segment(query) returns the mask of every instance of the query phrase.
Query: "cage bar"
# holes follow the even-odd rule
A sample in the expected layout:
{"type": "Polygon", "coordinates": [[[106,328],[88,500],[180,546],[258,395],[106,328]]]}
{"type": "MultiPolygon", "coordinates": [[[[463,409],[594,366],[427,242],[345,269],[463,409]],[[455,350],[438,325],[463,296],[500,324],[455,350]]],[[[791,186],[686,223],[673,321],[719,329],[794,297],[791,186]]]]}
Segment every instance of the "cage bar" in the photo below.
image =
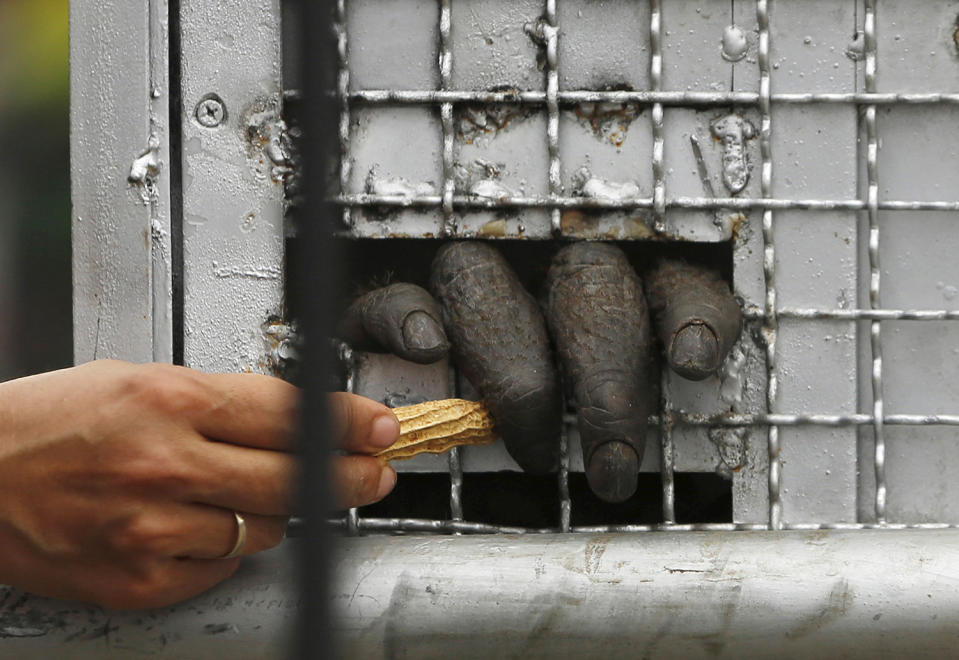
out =
{"type": "MultiPolygon", "coordinates": [[[[868,249],[870,269],[869,302],[872,309],[881,308],[881,273],[879,259],[879,223],[878,219],[879,201],[878,164],[879,139],[876,122],[876,105],[868,105],[865,109],[865,119],[867,131],[867,172],[868,182],[867,205],[869,228],[868,249]]],[[[873,401],[874,465],[876,487],[874,507],[877,523],[885,523],[886,512],[885,452],[883,405],[881,321],[873,319],[870,324],[872,363],[871,377],[873,401]]],[[[865,0],[865,33],[866,63],[865,82],[867,92],[874,92],[876,88],[876,71],[877,45],[875,32],[876,18],[875,0],[865,0]]]]}

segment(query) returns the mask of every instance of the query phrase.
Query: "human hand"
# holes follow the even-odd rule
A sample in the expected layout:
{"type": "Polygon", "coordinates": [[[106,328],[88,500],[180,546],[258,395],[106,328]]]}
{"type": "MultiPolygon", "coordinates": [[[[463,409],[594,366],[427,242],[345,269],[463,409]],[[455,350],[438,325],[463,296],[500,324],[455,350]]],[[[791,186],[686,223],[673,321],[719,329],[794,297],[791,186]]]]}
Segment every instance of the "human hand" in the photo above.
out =
{"type": "MultiPolygon", "coordinates": [[[[222,559],[238,538],[234,510],[245,518],[248,533],[243,556],[277,545],[283,537],[294,498],[297,463],[291,452],[299,397],[298,389],[276,378],[248,374],[211,375],[168,365],[134,365],[121,362],[103,361],[0,384],[0,555],[0,581],[41,595],[87,601],[117,609],[155,608],[195,596],[234,573],[241,559],[222,559]]],[[[398,423],[386,407],[354,395],[333,394],[330,400],[336,443],[348,452],[370,453],[391,445],[398,435],[398,423]]],[[[395,484],[395,473],[370,456],[349,455],[332,457],[332,479],[341,507],[367,504],[383,497],[395,484]]]]}

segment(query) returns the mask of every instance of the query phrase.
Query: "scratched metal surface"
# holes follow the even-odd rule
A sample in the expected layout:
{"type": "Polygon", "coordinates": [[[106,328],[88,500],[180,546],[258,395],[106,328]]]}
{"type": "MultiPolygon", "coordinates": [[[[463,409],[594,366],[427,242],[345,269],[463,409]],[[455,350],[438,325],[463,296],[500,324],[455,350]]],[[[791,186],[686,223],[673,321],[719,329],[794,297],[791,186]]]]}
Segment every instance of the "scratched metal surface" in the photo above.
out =
{"type": "Polygon", "coordinates": [[[697,658],[806,657],[945,657],[953,654],[959,627],[953,615],[959,608],[959,598],[951,583],[956,576],[955,530],[886,532],[761,532],[619,535],[553,535],[546,537],[449,537],[432,539],[360,538],[344,542],[345,557],[335,564],[334,600],[347,657],[377,658],[510,657],[697,658]]]}

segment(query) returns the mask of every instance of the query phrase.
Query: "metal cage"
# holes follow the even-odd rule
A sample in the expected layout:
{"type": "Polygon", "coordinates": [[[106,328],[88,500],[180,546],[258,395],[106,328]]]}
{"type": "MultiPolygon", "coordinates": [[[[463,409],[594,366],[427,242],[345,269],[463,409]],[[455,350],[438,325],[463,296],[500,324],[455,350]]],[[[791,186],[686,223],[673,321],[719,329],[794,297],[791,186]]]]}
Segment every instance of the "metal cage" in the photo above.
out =
{"type": "MultiPolygon", "coordinates": [[[[697,385],[664,374],[643,470],[661,475],[662,510],[659,522],[576,523],[569,476],[580,471],[573,415],[567,414],[552,519],[540,525],[507,525],[463,514],[469,474],[518,470],[501,447],[470,448],[406,463],[401,472],[448,474],[448,516],[369,515],[357,509],[330,523],[346,533],[334,596],[347,648],[358,657],[603,655],[613,657],[838,653],[850,656],[954,652],[958,534],[956,341],[959,159],[959,1],[821,0],[799,3],[780,0],[522,0],[338,0],[336,12],[340,161],[331,194],[343,208],[342,244],[403,252],[413,239],[480,238],[533,245],[578,238],[723,253],[748,321],[742,339],[717,378],[697,385]],[[721,522],[676,521],[676,473],[720,474],[730,483],[731,519],[721,522]]],[[[285,256],[297,237],[283,217],[299,197],[295,150],[298,58],[309,49],[281,26],[297,23],[294,5],[271,0],[226,5],[205,0],[145,0],[119,5],[76,0],[72,18],[76,359],[174,360],[205,370],[281,372],[295,353],[295,330],[284,301],[285,256]]],[[[59,615],[66,635],[104,625],[115,646],[201,657],[215,643],[244,657],[261,655],[289,627],[295,609],[286,547],[253,561],[233,583],[151,620],[32,600],[40,629],[59,615]]],[[[398,392],[431,399],[470,391],[448,364],[425,368],[341,347],[347,389],[386,401],[398,392]]]]}

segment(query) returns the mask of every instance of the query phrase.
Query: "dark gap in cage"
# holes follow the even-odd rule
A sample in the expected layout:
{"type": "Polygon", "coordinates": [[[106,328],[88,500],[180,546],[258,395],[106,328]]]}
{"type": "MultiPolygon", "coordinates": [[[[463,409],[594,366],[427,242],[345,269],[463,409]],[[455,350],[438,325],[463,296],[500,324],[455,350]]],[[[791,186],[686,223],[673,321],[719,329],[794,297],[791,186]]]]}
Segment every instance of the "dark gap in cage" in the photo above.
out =
{"type": "Polygon", "coordinates": [[[571,503],[571,525],[575,526],[632,524],[649,525],[662,523],[662,477],[656,473],[639,473],[636,492],[624,502],[613,504],[599,499],[591,490],[584,473],[569,473],[569,488],[571,503]]]}
{"type": "Polygon", "coordinates": [[[360,517],[385,518],[411,518],[441,520],[450,520],[449,498],[450,494],[450,476],[446,473],[401,473],[398,477],[394,490],[381,501],[359,509],[360,517]]]}
{"type": "Polygon", "coordinates": [[[556,477],[552,475],[538,476],[511,472],[465,474],[463,480],[462,502],[464,518],[471,522],[479,522],[497,525],[536,528],[556,527],[558,523],[558,509],[556,497],[556,477]]]}
{"type": "Polygon", "coordinates": [[[677,523],[714,523],[733,522],[732,481],[714,473],[678,473],[674,473],[675,492],[675,511],[677,523]]]}
{"type": "MultiPolygon", "coordinates": [[[[345,309],[353,299],[366,292],[381,286],[397,282],[408,282],[428,288],[431,264],[436,251],[447,241],[434,239],[336,239],[335,244],[347,269],[344,290],[335,293],[339,298],[338,308],[345,309]]],[[[625,241],[616,243],[623,249],[633,266],[641,277],[659,257],[682,258],[692,263],[706,266],[718,272],[724,281],[732,283],[732,242],[709,243],[625,241]]],[[[525,288],[534,296],[540,296],[552,257],[563,243],[556,241],[499,240],[491,242],[508,260],[525,288]]],[[[288,314],[295,319],[304,304],[308,304],[309,291],[297,292],[288,287],[287,296],[288,314]]],[[[298,257],[299,245],[294,238],[287,242],[287,259],[292,266],[298,257]]]]}

